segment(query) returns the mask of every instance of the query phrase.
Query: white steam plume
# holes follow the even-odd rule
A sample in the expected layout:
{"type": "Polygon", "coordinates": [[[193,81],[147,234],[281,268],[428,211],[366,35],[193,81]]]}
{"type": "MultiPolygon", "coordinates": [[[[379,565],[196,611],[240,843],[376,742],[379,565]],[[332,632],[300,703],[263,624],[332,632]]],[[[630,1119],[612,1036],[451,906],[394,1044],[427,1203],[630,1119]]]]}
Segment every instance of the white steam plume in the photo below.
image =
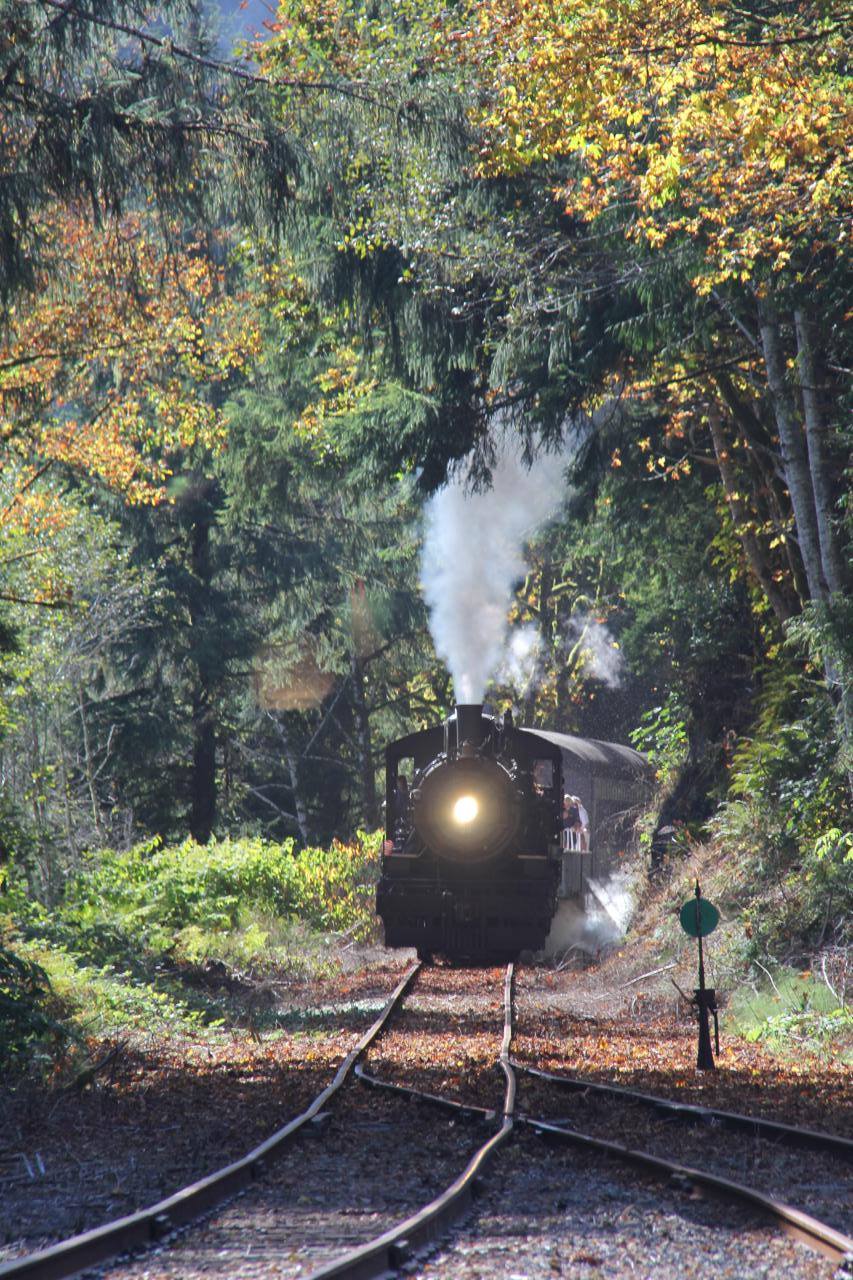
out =
{"type": "Polygon", "coordinates": [[[524,697],[537,678],[543,645],[541,633],[536,623],[527,623],[510,630],[507,636],[502,658],[495,674],[497,683],[510,686],[519,697],[524,697]]]}
{"type": "Polygon", "coordinates": [[[608,627],[589,613],[575,615],[571,620],[569,626],[569,647],[574,648],[579,644],[583,655],[584,665],[588,674],[601,680],[613,689],[620,685],[624,661],[624,656],[608,627]]]}
{"type": "Polygon", "coordinates": [[[490,489],[471,493],[468,483],[469,467],[464,465],[426,505],[421,581],[431,620],[431,628],[436,649],[449,668],[458,703],[481,703],[486,684],[503,657],[509,607],[515,584],[526,575],[524,544],[534,531],[555,514],[567,489],[563,473],[567,455],[541,454],[529,468],[523,460],[519,443],[506,435],[493,470],[490,489]]]}

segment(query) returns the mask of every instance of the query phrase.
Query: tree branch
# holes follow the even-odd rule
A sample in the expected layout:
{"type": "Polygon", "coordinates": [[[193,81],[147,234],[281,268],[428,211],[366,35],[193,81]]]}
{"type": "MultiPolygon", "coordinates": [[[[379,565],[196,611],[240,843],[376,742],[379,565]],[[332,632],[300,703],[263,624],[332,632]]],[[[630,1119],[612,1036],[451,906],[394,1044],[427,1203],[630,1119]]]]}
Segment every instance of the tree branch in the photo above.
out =
{"type": "Polygon", "coordinates": [[[76,17],[106,29],[137,39],[142,43],[159,48],[165,53],[215,71],[219,71],[244,82],[268,88],[275,87],[292,87],[305,91],[336,92],[370,104],[375,105],[374,99],[342,82],[279,78],[274,81],[225,61],[204,56],[174,42],[168,38],[161,38],[134,26],[109,19],[79,8],[74,0],[37,0],[41,4],[50,7],[70,17],[76,17]]]}
{"type": "Polygon", "coordinates": [[[4,509],[0,513],[0,525],[2,525],[13,509],[19,503],[23,496],[36,482],[53,464],[55,460],[50,459],[40,467],[18,491],[13,497],[4,509]]]}
{"type": "Polygon", "coordinates": [[[60,609],[65,608],[72,609],[78,607],[66,600],[41,600],[33,598],[26,598],[11,594],[0,592],[0,601],[29,606],[34,606],[52,609],[60,609]]]}

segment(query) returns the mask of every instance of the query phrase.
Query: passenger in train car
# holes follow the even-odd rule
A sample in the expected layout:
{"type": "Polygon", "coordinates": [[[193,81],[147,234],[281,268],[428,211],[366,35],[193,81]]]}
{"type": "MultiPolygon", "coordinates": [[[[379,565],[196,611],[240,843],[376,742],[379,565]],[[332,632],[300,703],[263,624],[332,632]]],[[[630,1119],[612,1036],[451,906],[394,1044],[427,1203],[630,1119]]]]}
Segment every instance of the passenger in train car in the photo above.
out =
{"type": "Polygon", "coordinates": [[[585,852],[589,851],[589,816],[579,797],[568,794],[563,796],[562,827],[572,833],[569,845],[577,851],[585,852]]]}
{"type": "Polygon", "coordinates": [[[563,848],[575,849],[579,848],[579,838],[577,833],[579,822],[579,812],[577,806],[574,802],[574,797],[567,793],[563,797],[561,824],[562,830],[568,834],[563,843],[563,848]]]}
{"type": "Polygon", "coordinates": [[[572,799],[577,809],[578,814],[579,826],[580,848],[582,852],[589,852],[589,816],[587,811],[579,797],[575,796],[572,799]]]}

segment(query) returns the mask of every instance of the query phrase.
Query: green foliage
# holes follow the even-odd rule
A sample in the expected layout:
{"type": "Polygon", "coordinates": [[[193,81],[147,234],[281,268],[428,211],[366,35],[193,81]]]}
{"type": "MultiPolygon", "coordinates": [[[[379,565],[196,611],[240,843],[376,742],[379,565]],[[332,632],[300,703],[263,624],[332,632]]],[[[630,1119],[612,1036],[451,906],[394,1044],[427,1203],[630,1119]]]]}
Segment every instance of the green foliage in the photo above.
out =
{"type": "MultiPolygon", "coordinates": [[[[808,602],[801,615],[791,620],[786,629],[788,640],[815,663],[828,662],[828,670],[833,676],[832,695],[838,704],[836,716],[841,726],[853,716],[853,601],[848,597],[836,596],[820,602],[808,602]]],[[[837,765],[853,778],[853,742],[846,740],[842,730],[839,734],[841,748],[837,765]]]]}
{"type": "Polygon", "coordinates": [[[839,774],[832,739],[832,712],[823,694],[800,672],[779,666],[768,671],[751,736],[741,739],[733,755],[729,796],[716,813],[711,829],[730,859],[746,895],[748,886],[761,891],[745,909],[744,922],[748,938],[746,957],[802,957],[828,942],[848,943],[853,915],[853,877],[850,872],[853,817],[843,775],[839,774]]]}
{"type": "MultiPolygon", "coordinates": [[[[107,518],[99,504],[75,506],[64,525],[48,538],[12,539],[9,563],[1,564],[5,589],[19,601],[8,608],[19,638],[19,650],[0,655],[3,709],[0,713],[0,859],[14,856],[19,866],[25,866],[30,889],[47,902],[60,895],[63,878],[81,846],[117,838],[128,812],[116,802],[93,813],[91,781],[97,790],[115,745],[115,728],[109,745],[97,735],[91,718],[100,694],[113,701],[117,685],[104,660],[109,647],[118,645],[157,602],[156,586],[149,570],[136,571],[117,523],[107,518]],[[45,608],[23,602],[39,600],[34,564],[43,572],[70,585],[67,607],[45,608]]],[[[0,503],[13,507],[17,497],[13,476],[0,475],[0,503]]],[[[60,486],[52,483],[44,490],[48,501],[60,486]]]]}
{"type": "Polygon", "coordinates": [[[763,982],[761,987],[740,989],[726,1012],[726,1024],[733,1031],[752,1041],[760,1041],[789,1053],[831,1053],[853,1058],[853,1011],[844,1001],[844,993],[833,990],[810,971],[798,972],[788,969],[779,969],[770,976],[770,987],[763,982]]]}
{"type": "Polygon", "coordinates": [[[78,870],[68,878],[62,899],[49,911],[29,897],[19,868],[13,863],[0,890],[0,924],[8,921],[8,939],[0,932],[0,1044],[9,1064],[21,1069],[27,1062],[55,1059],[73,1036],[142,1030],[166,1034],[210,1034],[225,1020],[256,1018],[216,984],[234,977],[252,987],[264,975],[292,973],[303,978],[335,968],[328,946],[330,935],[350,941],[372,941],[378,928],[373,906],[382,834],[360,833],[352,843],[296,850],[293,841],[276,844],[257,839],[227,840],[200,845],[191,840],[169,847],[154,838],[123,852],[109,849],[85,854],[78,870]]]}
{"type": "Polygon", "coordinates": [[[815,841],[813,849],[813,857],[816,862],[828,862],[840,864],[846,864],[853,863],[853,831],[843,832],[838,827],[832,827],[827,830],[815,841]]]}
{"type": "Polygon", "coordinates": [[[255,839],[213,841],[203,846],[189,839],[179,845],[162,847],[159,840],[144,842],[123,853],[108,849],[85,855],[82,869],[69,880],[63,900],[42,927],[46,934],[60,939],[98,963],[128,959],[141,949],[156,954],[176,953],[195,958],[270,953],[269,940],[287,922],[298,922],[318,932],[344,932],[358,940],[370,937],[376,925],[372,902],[378,863],[379,837],[362,834],[350,845],[334,841],[329,849],[307,848],[296,851],[292,840],[277,844],[255,839]]]}
{"type": "Polygon", "coordinates": [[[20,866],[33,866],[37,845],[37,840],[28,821],[19,804],[11,797],[0,791],[0,896],[5,886],[5,878],[2,871],[3,865],[14,858],[20,866]]]}
{"type": "Polygon", "coordinates": [[[165,214],[211,225],[220,222],[229,204],[250,221],[277,224],[296,158],[284,132],[271,124],[265,87],[245,68],[216,58],[216,38],[193,0],[162,0],[158,13],[170,38],[159,37],[132,0],[100,0],[80,12],[1,0],[0,5],[0,76],[3,82],[4,142],[0,209],[0,299],[34,283],[34,266],[43,255],[51,203],[76,204],[93,210],[95,221],[140,199],[155,202],[165,214]]]}
{"type": "Polygon", "coordinates": [[[45,1054],[49,1043],[55,1051],[66,1040],[66,1032],[55,1015],[55,1005],[48,972],[8,936],[0,931],[0,1069],[11,1069],[45,1054]]]}
{"type": "Polygon", "coordinates": [[[641,716],[639,727],[631,733],[631,742],[636,749],[644,753],[655,768],[658,781],[664,787],[671,785],[686,757],[689,741],[685,709],[678,694],[671,691],[663,705],[652,708],[641,716]]]}
{"type": "Polygon", "coordinates": [[[201,1009],[191,1007],[189,1001],[138,976],[132,971],[112,964],[88,965],[81,956],[52,941],[32,940],[21,945],[22,956],[44,973],[64,1013],[65,1025],[71,1032],[104,1035],[124,1033],[130,1030],[159,1033],[199,1033],[203,1027],[214,1028],[219,1024],[201,1009]]]}

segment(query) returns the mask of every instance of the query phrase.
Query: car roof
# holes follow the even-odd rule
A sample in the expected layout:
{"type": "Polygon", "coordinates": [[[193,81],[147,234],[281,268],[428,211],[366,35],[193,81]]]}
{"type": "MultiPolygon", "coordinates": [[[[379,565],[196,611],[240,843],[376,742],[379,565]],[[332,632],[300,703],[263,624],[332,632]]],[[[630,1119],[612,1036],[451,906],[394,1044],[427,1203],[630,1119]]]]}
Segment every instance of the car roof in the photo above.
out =
{"type": "Polygon", "coordinates": [[[537,736],[560,748],[563,753],[573,758],[576,763],[587,767],[597,772],[610,772],[639,777],[648,775],[651,767],[644,756],[628,746],[537,729],[522,728],[519,732],[537,736]]]}

